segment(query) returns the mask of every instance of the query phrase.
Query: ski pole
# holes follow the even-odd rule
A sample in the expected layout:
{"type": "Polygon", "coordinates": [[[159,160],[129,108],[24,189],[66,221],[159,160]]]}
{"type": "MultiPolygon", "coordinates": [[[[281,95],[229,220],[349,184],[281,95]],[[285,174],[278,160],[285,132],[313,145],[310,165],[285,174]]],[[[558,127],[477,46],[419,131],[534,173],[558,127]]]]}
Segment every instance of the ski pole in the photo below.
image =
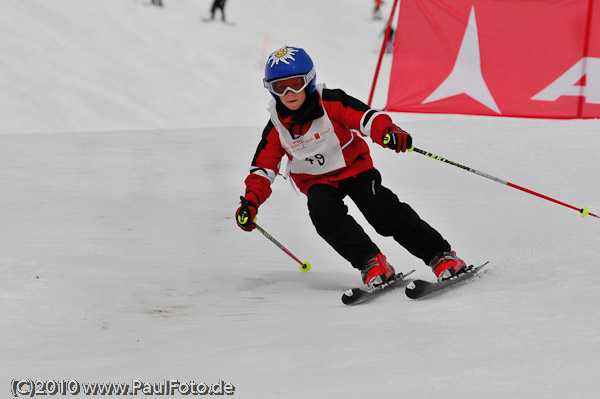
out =
{"type": "Polygon", "coordinates": [[[256,229],[272,242],[279,248],[293,259],[298,263],[299,263],[301,272],[306,272],[310,271],[311,267],[310,262],[302,262],[272,236],[261,227],[255,223],[256,229]]]}
{"type": "Polygon", "coordinates": [[[407,151],[411,151],[416,152],[451,165],[465,170],[486,178],[522,191],[539,197],[577,211],[581,213],[582,217],[589,215],[596,218],[600,218],[598,215],[589,212],[588,207],[580,208],[576,207],[539,193],[526,188],[490,175],[476,170],[431,153],[413,147],[407,151]]]}

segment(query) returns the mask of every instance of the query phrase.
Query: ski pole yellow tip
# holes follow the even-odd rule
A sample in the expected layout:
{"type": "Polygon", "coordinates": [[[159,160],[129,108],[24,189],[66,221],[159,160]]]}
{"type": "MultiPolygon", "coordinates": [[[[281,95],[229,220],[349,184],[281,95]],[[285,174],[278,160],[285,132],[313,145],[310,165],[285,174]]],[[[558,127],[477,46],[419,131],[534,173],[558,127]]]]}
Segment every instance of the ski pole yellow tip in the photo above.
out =
{"type": "Polygon", "coordinates": [[[307,272],[311,270],[311,264],[308,262],[304,262],[300,267],[301,272],[307,272]]]}
{"type": "Polygon", "coordinates": [[[581,212],[582,218],[589,214],[589,211],[587,206],[585,207],[581,210],[581,212]]]}

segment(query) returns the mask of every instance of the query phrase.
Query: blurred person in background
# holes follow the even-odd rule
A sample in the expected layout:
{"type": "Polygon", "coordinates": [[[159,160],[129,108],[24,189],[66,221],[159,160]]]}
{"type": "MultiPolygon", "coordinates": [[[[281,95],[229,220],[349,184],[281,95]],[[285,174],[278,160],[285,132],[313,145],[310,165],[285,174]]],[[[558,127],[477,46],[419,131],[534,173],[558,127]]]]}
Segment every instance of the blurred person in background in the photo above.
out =
{"type": "Polygon", "coordinates": [[[381,0],[374,0],[373,17],[374,20],[380,20],[382,19],[381,8],[384,2],[381,0]]]}
{"type": "Polygon", "coordinates": [[[211,8],[211,20],[214,20],[217,9],[221,12],[222,21],[226,21],[224,10],[226,0],[214,0],[212,5],[211,8]]]}

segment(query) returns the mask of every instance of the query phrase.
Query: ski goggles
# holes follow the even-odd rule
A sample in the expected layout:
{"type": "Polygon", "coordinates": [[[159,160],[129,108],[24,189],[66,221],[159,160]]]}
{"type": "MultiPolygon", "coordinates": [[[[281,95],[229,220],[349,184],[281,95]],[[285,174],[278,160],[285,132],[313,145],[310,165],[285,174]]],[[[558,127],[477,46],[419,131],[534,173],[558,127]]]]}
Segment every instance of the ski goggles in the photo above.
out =
{"type": "Polygon", "coordinates": [[[313,67],[309,73],[300,75],[291,76],[270,81],[263,79],[264,87],[268,89],[272,93],[280,97],[285,95],[289,90],[295,93],[299,93],[305,89],[311,82],[315,77],[316,73],[313,67]]]}

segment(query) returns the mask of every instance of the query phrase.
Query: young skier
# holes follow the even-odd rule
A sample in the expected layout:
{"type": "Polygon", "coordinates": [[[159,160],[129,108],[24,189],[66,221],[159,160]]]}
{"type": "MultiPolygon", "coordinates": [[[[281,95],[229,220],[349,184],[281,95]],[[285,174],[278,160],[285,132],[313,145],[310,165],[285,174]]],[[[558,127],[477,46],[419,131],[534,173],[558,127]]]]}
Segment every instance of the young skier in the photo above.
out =
{"type": "Polygon", "coordinates": [[[391,236],[404,248],[430,266],[439,280],[449,278],[459,272],[466,265],[451,249],[450,244],[434,229],[419,217],[409,205],[401,202],[394,193],[382,185],[381,174],[374,168],[369,148],[363,137],[370,137],[375,143],[398,152],[404,152],[412,147],[412,139],[409,134],[394,124],[388,115],[373,109],[339,89],[328,89],[322,84],[317,85],[315,68],[309,55],[301,48],[286,46],[270,54],[266,62],[264,84],[274,98],[269,107],[270,116],[251,164],[250,173],[245,181],[246,190],[235,215],[238,226],[247,231],[253,230],[258,209],[272,193],[271,185],[279,172],[282,158],[287,156],[289,174],[300,191],[307,196],[309,214],[318,234],[355,268],[361,272],[363,283],[370,287],[382,284],[396,273],[377,246],[349,213],[343,199],[347,196],[351,198],[370,224],[383,236],[391,236]]]}

